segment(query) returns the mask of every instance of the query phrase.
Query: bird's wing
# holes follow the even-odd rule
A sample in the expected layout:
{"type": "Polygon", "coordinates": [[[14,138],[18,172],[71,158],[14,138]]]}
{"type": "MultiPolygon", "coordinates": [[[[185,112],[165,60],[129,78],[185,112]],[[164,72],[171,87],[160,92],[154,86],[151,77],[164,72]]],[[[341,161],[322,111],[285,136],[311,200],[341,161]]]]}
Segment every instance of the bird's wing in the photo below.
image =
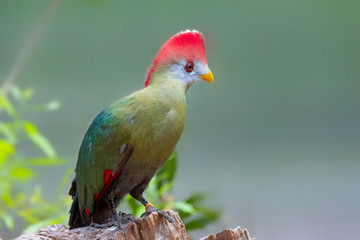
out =
{"type": "Polygon", "coordinates": [[[130,129],[134,120],[132,116],[127,113],[127,108],[128,102],[123,100],[118,102],[103,110],[92,122],[84,138],[80,148],[76,170],[76,179],[77,191],[81,213],[84,217],[88,214],[93,212],[94,202],[102,197],[103,192],[118,175],[122,167],[131,155],[132,147],[128,142],[130,138],[130,129]]]}

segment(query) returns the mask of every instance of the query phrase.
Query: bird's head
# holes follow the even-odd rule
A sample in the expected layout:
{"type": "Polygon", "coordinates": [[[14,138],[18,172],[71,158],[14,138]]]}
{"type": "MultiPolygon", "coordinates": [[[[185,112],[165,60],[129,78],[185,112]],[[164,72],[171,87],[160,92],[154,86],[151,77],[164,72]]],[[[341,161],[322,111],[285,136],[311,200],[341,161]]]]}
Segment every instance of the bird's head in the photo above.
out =
{"type": "Polygon", "coordinates": [[[172,37],[163,45],[153,61],[153,63],[148,72],[144,87],[146,87],[159,79],[169,79],[181,82],[183,84],[188,87],[195,82],[201,80],[209,82],[213,82],[213,75],[207,64],[204,42],[202,34],[195,30],[187,30],[177,34],[172,37]]]}

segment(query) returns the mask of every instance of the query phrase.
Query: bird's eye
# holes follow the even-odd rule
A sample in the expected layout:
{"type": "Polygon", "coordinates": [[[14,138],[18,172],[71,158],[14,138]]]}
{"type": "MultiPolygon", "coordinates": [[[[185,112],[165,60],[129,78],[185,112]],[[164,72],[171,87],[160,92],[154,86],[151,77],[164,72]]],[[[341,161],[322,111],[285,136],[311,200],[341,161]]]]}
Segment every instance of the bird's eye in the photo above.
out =
{"type": "Polygon", "coordinates": [[[185,66],[185,70],[190,73],[191,72],[193,71],[194,65],[192,62],[187,62],[185,66]]]}

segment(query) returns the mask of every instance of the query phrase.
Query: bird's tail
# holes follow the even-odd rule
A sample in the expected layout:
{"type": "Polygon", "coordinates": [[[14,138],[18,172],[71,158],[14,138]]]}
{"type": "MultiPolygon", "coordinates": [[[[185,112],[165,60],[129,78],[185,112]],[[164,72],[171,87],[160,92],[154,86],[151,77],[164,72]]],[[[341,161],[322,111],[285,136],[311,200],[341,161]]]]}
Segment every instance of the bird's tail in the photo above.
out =
{"type": "Polygon", "coordinates": [[[76,228],[83,227],[88,225],[83,219],[81,215],[78,202],[78,199],[77,192],[74,197],[72,205],[70,211],[69,226],[70,229],[76,228]]]}

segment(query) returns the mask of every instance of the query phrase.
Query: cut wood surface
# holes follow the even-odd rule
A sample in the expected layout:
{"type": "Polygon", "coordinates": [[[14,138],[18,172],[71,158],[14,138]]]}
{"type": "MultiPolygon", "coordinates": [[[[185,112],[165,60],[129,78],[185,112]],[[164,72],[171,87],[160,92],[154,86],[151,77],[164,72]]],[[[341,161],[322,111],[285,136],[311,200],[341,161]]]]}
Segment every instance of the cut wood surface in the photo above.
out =
{"type": "Polygon", "coordinates": [[[247,229],[242,229],[240,226],[234,229],[226,229],[216,234],[212,234],[206,237],[199,239],[202,240],[229,240],[227,239],[234,240],[232,239],[241,240],[256,240],[255,238],[251,238],[249,232],[248,233],[247,229]]]}
{"type": "MultiPolygon", "coordinates": [[[[62,239],[66,240],[95,239],[99,240],[106,239],[121,240],[119,239],[134,240],[179,240],[191,240],[190,236],[186,232],[185,227],[178,214],[173,211],[168,211],[168,213],[175,221],[175,223],[170,223],[162,216],[155,212],[143,218],[136,218],[131,215],[123,214],[123,218],[127,219],[127,223],[123,224],[121,228],[114,226],[106,228],[84,227],[70,230],[63,224],[50,225],[42,228],[39,233],[33,234],[23,234],[15,240],[58,240],[62,239]]],[[[233,229],[226,229],[219,233],[210,235],[200,239],[203,240],[252,240],[247,230],[240,227],[233,229]]]]}

